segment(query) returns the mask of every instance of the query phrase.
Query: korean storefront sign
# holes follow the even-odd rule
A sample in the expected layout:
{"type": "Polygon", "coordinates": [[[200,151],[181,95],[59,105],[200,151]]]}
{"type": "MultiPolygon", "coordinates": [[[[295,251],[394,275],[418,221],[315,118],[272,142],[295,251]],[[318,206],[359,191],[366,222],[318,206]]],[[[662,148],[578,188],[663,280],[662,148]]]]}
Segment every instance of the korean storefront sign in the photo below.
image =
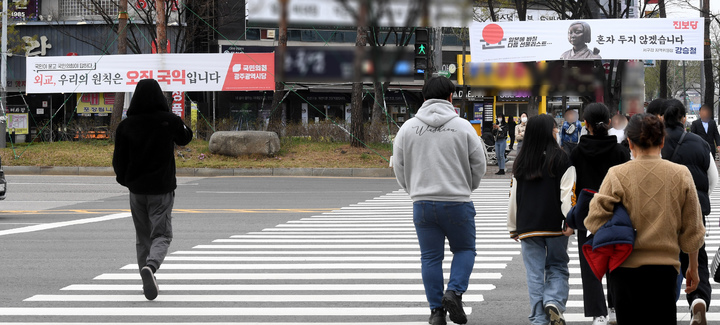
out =
{"type": "Polygon", "coordinates": [[[115,102],[115,93],[77,93],[77,114],[107,114],[111,113],[115,102]]]}
{"type": "Polygon", "coordinates": [[[224,54],[148,54],[126,55],[32,57],[27,58],[26,75],[26,88],[28,93],[89,93],[112,92],[132,92],[140,79],[156,79],[164,91],[225,91],[274,90],[274,53],[260,53],[224,54]]]}
{"type": "Polygon", "coordinates": [[[520,62],[560,60],[602,60],[619,59],[642,60],[648,59],[663,60],[703,60],[703,34],[704,26],[701,18],[664,18],[662,19],[605,19],[573,21],[567,20],[483,23],[475,22],[470,26],[470,37],[472,58],[472,62],[520,62]]]}

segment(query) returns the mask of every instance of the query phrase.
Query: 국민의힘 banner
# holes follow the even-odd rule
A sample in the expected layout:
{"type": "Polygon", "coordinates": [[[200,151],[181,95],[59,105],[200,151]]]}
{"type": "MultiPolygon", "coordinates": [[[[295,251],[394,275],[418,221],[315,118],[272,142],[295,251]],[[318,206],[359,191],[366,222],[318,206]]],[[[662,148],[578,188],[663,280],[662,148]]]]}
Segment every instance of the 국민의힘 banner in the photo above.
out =
{"type": "Polygon", "coordinates": [[[147,54],[125,55],[83,56],[28,57],[26,68],[26,93],[92,93],[115,92],[132,92],[140,79],[156,79],[164,91],[253,91],[274,89],[274,53],[251,53],[219,54],[147,54]]]}

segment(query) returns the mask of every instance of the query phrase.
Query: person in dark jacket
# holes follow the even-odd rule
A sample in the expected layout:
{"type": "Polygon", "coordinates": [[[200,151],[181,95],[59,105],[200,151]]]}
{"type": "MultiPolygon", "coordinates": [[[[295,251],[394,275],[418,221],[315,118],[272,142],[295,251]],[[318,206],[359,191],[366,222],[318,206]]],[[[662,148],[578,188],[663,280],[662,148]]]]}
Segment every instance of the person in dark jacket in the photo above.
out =
{"type": "Polygon", "coordinates": [[[563,115],[565,120],[561,128],[560,133],[560,145],[566,152],[568,156],[577,145],[581,136],[582,129],[582,125],[578,118],[578,113],[574,110],[566,110],[563,115]]]}
{"type": "Polygon", "coordinates": [[[517,124],[516,120],[515,122],[515,117],[512,116],[511,115],[507,124],[508,134],[510,141],[509,150],[513,150],[515,142],[516,136],[515,131],[517,124]]]}
{"type": "Polygon", "coordinates": [[[717,124],[713,118],[712,107],[706,105],[702,105],[700,111],[700,119],[692,122],[691,127],[691,132],[698,135],[706,141],[709,145],[714,158],[720,143],[720,133],[717,124]]]}
{"type": "Polygon", "coordinates": [[[569,257],[567,251],[568,237],[563,235],[563,222],[574,201],[575,172],[566,153],[556,142],[557,126],[555,119],[547,114],[531,117],[527,123],[526,139],[515,162],[508,211],[508,228],[511,238],[521,242],[522,256],[526,271],[526,276],[531,308],[529,319],[532,324],[553,325],[565,324],[563,314],[565,310],[569,292],[569,257]]]}
{"type": "MultiPolygon", "coordinates": [[[[662,150],[662,158],[686,166],[691,172],[698,195],[703,216],[703,225],[707,225],[704,217],[710,214],[711,208],[709,197],[718,182],[718,171],[709,146],[699,135],[685,132],[686,110],[682,102],[676,99],[670,99],[665,102],[664,119],[667,135],[665,141],[665,146],[662,150]]],[[[706,312],[709,308],[711,300],[712,290],[708,268],[708,257],[703,244],[698,255],[698,260],[700,281],[697,290],[685,296],[691,308],[693,319],[698,320],[696,324],[704,324],[706,320],[706,312]]],[[[688,254],[680,252],[681,270],[678,281],[681,285],[683,272],[687,272],[688,264],[688,254]]],[[[677,296],[679,299],[680,291],[678,284],[677,296]]]]}
{"type": "Polygon", "coordinates": [[[505,153],[507,145],[508,130],[508,126],[506,122],[502,113],[497,113],[497,124],[494,123],[492,133],[495,138],[495,152],[497,157],[499,170],[495,175],[505,175],[505,166],[506,162],[505,157],[505,153]]]}
{"type": "MultiPolygon", "coordinates": [[[[628,149],[617,143],[617,137],[608,135],[611,123],[611,116],[608,108],[603,103],[592,103],[585,108],[583,116],[588,134],[580,138],[578,145],[571,153],[570,158],[576,171],[576,183],[575,194],[578,198],[582,189],[598,190],[606,174],[611,167],[630,161],[630,153],[628,149]]],[[[583,287],[584,311],[586,317],[593,317],[595,324],[604,324],[607,320],[614,321],[615,315],[611,296],[608,293],[608,307],[605,302],[603,285],[594,275],[583,253],[579,250],[580,267],[583,287]]],[[[577,234],[578,247],[582,247],[588,240],[588,234],[586,229],[580,229],[577,234]]]]}
{"type": "Polygon", "coordinates": [[[174,201],[174,192],[176,188],[175,145],[184,146],[192,140],[192,132],[179,117],[172,113],[165,97],[157,81],[152,79],[139,80],[128,110],[126,119],[119,124],[116,131],[115,148],[113,158],[113,167],[117,177],[117,182],[130,190],[129,198],[131,211],[136,231],[136,243],[138,264],[143,284],[144,295],[149,300],[156,299],[159,290],[154,274],[160,267],[167,253],[172,237],[171,213],[174,201]]]}

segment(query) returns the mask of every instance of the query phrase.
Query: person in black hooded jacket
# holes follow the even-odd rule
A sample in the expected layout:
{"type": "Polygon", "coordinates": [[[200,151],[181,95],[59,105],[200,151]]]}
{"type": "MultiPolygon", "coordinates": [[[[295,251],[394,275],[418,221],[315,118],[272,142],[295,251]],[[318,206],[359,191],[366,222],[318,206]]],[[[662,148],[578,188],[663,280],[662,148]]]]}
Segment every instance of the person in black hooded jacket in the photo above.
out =
{"type": "Polygon", "coordinates": [[[118,125],[115,135],[115,148],[113,158],[113,166],[118,183],[128,188],[131,211],[136,231],[136,243],[138,263],[143,284],[144,295],[149,300],[156,299],[159,289],[154,275],[166,256],[172,237],[171,213],[174,202],[174,192],[176,188],[175,145],[184,146],[192,140],[193,133],[178,116],[172,113],[160,86],[155,79],[143,79],[137,85],[127,113],[128,117],[118,125]]]}
{"type": "MultiPolygon", "coordinates": [[[[667,133],[664,146],[661,152],[662,158],[685,166],[690,170],[698,195],[699,202],[704,217],[711,213],[710,195],[718,182],[718,172],[711,146],[699,135],[687,132],[684,127],[686,122],[686,109],[682,102],[676,99],[669,99],[664,102],[663,117],[667,133]]],[[[702,324],[706,319],[706,312],[710,306],[712,294],[712,287],[709,280],[710,276],[708,269],[708,255],[703,244],[698,255],[698,267],[700,279],[697,290],[687,294],[686,297],[691,309],[693,324],[702,324]]],[[[689,264],[688,254],[680,252],[681,272],[679,276],[676,296],[679,300],[682,276],[687,269],[689,264]]],[[[706,224],[705,217],[702,225],[706,224]]]]}
{"type": "MultiPolygon", "coordinates": [[[[603,103],[592,103],[585,107],[583,117],[589,134],[581,137],[577,146],[571,153],[570,158],[577,172],[575,193],[577,197],[583,189],[598,190],[606,174],[611,167],[630,161],[630,153],[628,149],[617,143],[617,136],[608,136],[608,131],[611,127],[611,115],[608,108],[603,103]]],[[[581,250],[578,250],[580,262],[583,289],[584,311],[586,317],[593,317],[595,322],[602,324],[607,321],[614,321],[614,311],[612,297],[608,293],[608,306],[606,306],[602,284],[595,276],[581,250]]],[[[577,237],[578,241],[578,247],[582,247],[588,240],[588,234],[586,229],[578,229],[577,237]]]]}

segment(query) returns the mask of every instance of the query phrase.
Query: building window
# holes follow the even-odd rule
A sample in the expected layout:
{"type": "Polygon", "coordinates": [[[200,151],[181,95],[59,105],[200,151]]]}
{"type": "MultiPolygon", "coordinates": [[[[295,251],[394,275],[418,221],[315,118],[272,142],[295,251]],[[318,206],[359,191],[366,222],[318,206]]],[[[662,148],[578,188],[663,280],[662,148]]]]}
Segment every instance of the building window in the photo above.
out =
{"type": "Polygon", "coordinates": [[[73,18],[88,18],[99,17],[103,12],[108,15],[114,17],[118,15],[118,7],[115,5],[113,0],[59,0],[59,8],[60,14],[64,19],[73,18]]]}

